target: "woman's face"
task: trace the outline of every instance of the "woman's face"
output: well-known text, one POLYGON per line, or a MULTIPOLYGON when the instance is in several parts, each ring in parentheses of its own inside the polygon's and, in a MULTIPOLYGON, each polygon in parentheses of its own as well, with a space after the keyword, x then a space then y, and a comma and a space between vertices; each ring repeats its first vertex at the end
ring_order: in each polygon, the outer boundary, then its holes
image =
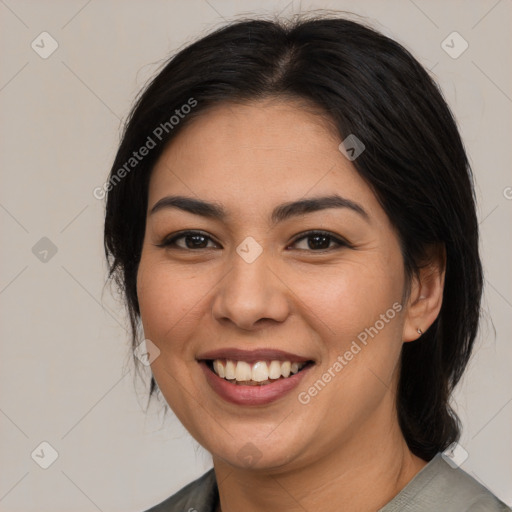
POLYGON ((161 350, 151 370, 168 404, 192 435, 217 458, 239 467, 276 468, 285 464, 293 468, 333 453, 334 447, 351 446, 354 450, 376 432, 396 421, 394 402, 400 352, 408 322, 406 305, 401 304, 405 283, 403 262, 396 233, 373 193, 338 147, 341 142, 319 116, 307 113, 291 103, 265 101, 248 105, 226 105, 213 109, 184 128, 163 153, 153 171, 150 183, 146 231, 137 281, 139 303, 145 336, 161 350), (213 373, 213 359, 218 373, 237 378, 245 384, 236 384, 213 373), (289 370, 309 361, 301 370, 285 378, 289 370), (175 238, 182 231, 196 232, 175 238))

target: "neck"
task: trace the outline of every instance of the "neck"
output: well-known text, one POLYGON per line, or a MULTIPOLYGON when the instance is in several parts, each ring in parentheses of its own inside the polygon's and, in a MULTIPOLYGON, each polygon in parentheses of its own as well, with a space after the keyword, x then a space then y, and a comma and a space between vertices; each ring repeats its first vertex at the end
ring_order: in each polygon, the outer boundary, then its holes
POLYGON ((358 427, 356 436, 351 436, 350 442, 342 442, 334 449, 327 449, 323 455, 300 465, 260 470, 251 470, 235 467, 216 457, 213 458, 218 485, 222 512, 234 512, 240 510, 247 512, 261 512, 271 510, 286 510, 291 512, 309 510, 357 512, 378 510, 390 501, 427 463, 412 454, 408 448, 395 418, 390 426, 373 416, 369 425, 358 427))

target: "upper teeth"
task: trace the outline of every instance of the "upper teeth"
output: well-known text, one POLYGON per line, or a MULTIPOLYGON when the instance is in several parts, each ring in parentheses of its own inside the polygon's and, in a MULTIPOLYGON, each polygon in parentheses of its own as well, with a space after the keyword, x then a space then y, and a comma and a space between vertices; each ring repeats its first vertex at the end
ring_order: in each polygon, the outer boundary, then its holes
POLYGON ((277 379, 281 377, 287 377, 291 374, 297 373, 306 363, 304 362, 299 363, 295 362, 273 360, 269 362, 265 361, 259 361, 251 365, 244 361, 222 360, 217 359, 213 361, 213 368, 216 374, 223 378, 230 380, 243 381, 247 381, 252 380, 258 382, 262 382, 271 379, 277 379))

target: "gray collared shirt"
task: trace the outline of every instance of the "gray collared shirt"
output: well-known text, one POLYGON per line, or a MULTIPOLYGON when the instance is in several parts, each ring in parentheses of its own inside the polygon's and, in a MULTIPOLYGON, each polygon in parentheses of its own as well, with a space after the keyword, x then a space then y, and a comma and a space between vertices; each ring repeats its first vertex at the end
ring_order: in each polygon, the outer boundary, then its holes
MULTIPOLYGON (((511 512, 512 510, 472 477, 459 468, 452 468, 443 458, 439 452, 392 500, 377 512, 511 512)), ((212 469, 198 479, 191 483, 169 498, 145 512, 215 512, 219 498, 214 470, 212 469)))

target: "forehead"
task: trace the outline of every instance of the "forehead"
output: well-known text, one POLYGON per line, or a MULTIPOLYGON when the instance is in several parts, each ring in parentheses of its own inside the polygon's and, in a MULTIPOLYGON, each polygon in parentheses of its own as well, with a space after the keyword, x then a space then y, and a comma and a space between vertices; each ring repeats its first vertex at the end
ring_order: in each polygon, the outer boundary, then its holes
POLYGON ((149 192, 149 207, 166 194, 184 194, 221 202, 236 210, 257 211, 263 208, 271 208, 278 202, 291 201, 311 195, 328 195, 335 192, 365 204, 370 211, 380 208, 372 191, 359 175, 352 164, 339 150, 340 138, 326 118, 299 107, 296 103, 269 100, 246 104, 227 104, 218 106, 204 113, 183 128, 163 152, 152 173, 149 192))

